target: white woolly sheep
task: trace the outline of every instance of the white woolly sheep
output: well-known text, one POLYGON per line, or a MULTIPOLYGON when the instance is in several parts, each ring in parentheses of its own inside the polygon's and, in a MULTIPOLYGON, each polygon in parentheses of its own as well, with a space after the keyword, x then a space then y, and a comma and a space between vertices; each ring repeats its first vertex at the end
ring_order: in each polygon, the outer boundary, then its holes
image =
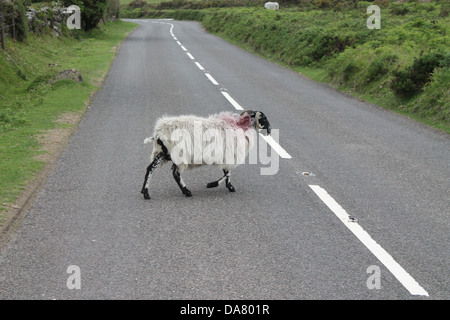
POLYGON ((253 147, 257 129, 267 129, 267 134, 270 134, 271 127, 264 113, 258 111, 246 110, 239 114, 224 112, 210 116, 205 118, 191 115, 174 117, 163 117, 157 120, 152 137, 145 139, 144 144, 153 141, 153 151, 151 157, 151 162, 146 171, 144 183, 141 191, 145 199, 150 199, 149 190, 150 177, 156 168, 168 161, 173 161, 172 172, 174 178, 184 195, 188 197, 193 196, 186 186, 180 174, 185 170, 204 165, 215 165, 223 170, 224 175, 218 180, 207 184, 207 188, 217 187, 225 180, 227 189, 231 192, 236 191, 230 181, 230 170, 245 162, 245 158, 249 151, 253 147))
POLYGON ((277 10, 279 9, 279 4, 276 2, 266 2, 264 6, 266 9, 277 10))

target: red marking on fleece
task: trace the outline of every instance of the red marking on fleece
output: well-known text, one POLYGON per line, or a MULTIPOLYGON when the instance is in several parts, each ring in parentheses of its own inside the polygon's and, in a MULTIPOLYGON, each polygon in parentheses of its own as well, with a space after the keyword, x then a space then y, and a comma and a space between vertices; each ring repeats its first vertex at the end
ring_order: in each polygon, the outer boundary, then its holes
POLYGON ((247 114, 246 114, 242 116, 237 116, 236 114, 230 113, 221 113, 219 116, 220 119, 224 121, 231 126, 236 128, 240 128, 244 131, 245 131, 253 127, 251 117, 247 114))
POLYGON ((247 114, 245 114, 245 115, 238 118, 236 122, 236 126, 240 127, 241 128, 245 131, 253 127, 251 117, 247 114))

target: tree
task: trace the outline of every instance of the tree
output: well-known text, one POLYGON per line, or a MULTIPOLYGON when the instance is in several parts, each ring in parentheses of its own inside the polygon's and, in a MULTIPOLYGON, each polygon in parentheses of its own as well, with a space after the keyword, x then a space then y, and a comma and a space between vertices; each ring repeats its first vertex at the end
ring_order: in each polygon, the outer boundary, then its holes
POLYGON ((81 27, 86 31, 93 30, 97 25, 103 17, 105 13, 107 5, 108 0, 63 0, 63 5, 67 7, 71 5, 76 5, 80 7, 81 15, 81 27))
MULTIPOLYGON (((0 14, 6 15, 5 22, 4 20, 5 25, 11 25, 14 17, 15 27, 16 39, 20 41, 24 41, 27 37, 28 31, 28 25, 26 15, 26 10, 23 4, 22 0, 16 0, 14 1, 5 1, 0 2, 0 14)), ((12 27, 9 28, 9 33, 12 34, 12 27)))
POLYGON ((107 9, 107 18, 110 19, 118 19, 120 14, 120 1, 118 0, 108 0, 107 9))

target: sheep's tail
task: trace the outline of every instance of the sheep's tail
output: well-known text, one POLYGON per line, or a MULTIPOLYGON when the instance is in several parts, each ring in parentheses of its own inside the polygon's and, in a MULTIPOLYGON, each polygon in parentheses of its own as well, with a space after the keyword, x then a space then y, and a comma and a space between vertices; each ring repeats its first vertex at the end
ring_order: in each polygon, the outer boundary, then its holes
POLYGON ((148 137, 150 138, 147 138, 144 140, 144 144, 147 144, 155 140, 155 138, 153 137, 148 137))

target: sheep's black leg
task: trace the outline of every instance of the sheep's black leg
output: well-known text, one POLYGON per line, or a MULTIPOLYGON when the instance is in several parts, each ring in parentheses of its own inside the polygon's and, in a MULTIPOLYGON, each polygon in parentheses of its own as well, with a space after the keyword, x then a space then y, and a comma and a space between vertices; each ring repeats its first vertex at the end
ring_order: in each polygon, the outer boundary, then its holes
POLYGON ((230 192, 235 192, 235 188, 232 185, 230 181, 230 175, 228 170, 223 170, 224 174, 225 175, 218 180, 207 184, 207 188, 211 188, 219 186, 223 181, 226 181, 226 186, 230 192))
POLYGON ((183 194, 188 197, 191 197, 192 195, 191 191, 187 189, 187 188, 178 170, 178 167, 174 164, 173 163, 172 170, 173 176, 175 180, 180 188, 183 194))
POLYGON ((165 156, 164 153, 160 153, 155 156, 155 157, 151 163, 147 168, 143 186, 141 192, 144 196, 145 199, 150 199, 149 192, 148 193, 149 181, 149 177, 153 172, 159 165, 165 156))
POLYGON ((208 183, 207 184, 207 188, 213 188, 219 186, 219 185, 225 178, 225 176, 223 176, 223 177, 216 181, 215 181, 208 183))
POLYGON ((230 179, 230 174, 228 170, 224 170, 224 173, 226 177, 226 185, 227 189, 231 192, 235 192, 235 189, 233 185, 231 184, 230 179))

